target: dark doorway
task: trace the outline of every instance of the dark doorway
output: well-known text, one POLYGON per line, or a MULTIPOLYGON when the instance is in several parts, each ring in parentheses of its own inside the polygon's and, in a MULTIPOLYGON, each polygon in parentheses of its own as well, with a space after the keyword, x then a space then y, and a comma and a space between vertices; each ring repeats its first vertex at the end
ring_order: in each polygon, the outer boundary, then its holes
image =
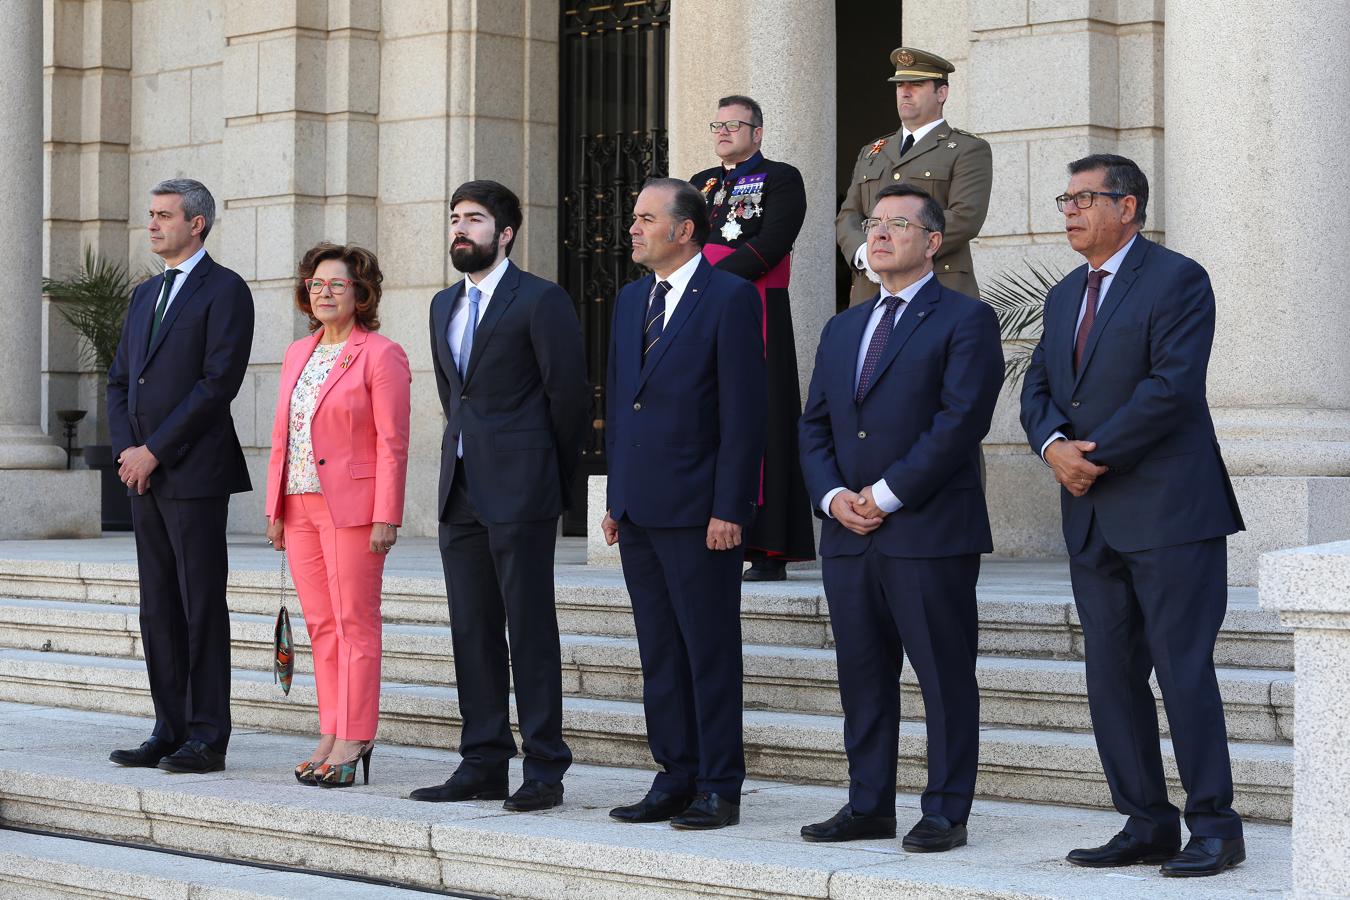
POLYGON ((615 295, 622 285, 642 273, 631 261, 627 232, 637 195, 647 177, 667 174, 667 39, 671 0, 628 0, 624 2, 569 0, 562 7, 560 69, 560 282, 576 302, 585 342, 589 381, 592 387, 592 424, 573 490, 574 505, 563 517, 563 534, 585 535, 589 517, 601 514, 585 507, 587 477, 605 472, 604 387, 610 326, 615 295))
MULTIPOLYGON (((893 71, 889 62, 889 54, 903 43, 901 28, 901 3, 870 0, 836 0, 837 84, 836 88, 837 132, 836 210, 842 204, 860 149, 880 137, 894 133, 900 126, 896 105, 894 85, 887 81, 893 71)), ((848 307, 851 270, 841 254, 836 253, 837 311, 848 307)))

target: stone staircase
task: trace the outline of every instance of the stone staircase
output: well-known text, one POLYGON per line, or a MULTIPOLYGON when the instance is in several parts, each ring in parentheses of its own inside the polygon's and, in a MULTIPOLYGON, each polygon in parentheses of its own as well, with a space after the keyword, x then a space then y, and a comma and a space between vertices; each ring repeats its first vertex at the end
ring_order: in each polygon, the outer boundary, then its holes
MULTIPOLYGON (((1065 806, 1110 810, 1109 799, 1090 731, 1081 654, 1082 642, 1063 564, 987 559, 980 584, 982 739, 976 811, 996 800, 1012 820, 1044 816, 1102 823, 1089 844, 1108 837, 1120 818, 1065 806)), ((106 541, 69 543, 66 549, 0 544, 0 701, 53 710, 146 717, 151 709, 141 660, 133 552, 106 541)), ((817 575, 802 571, 786 583, 747 586, 743 598, 747 760, 750 778, 773 785, 764 795, 821 798, 787 823, 766 802, 758 805, 778 824, 774 852, 818 855, 794 838, 799 824, 829 815, 843 801, 847 772, 828 614, 817 575)), ((578 553, 570 547, 556 568, 564 670, 564 727, 578 763, 598 765, 602 780, 622 775, 632 786, 596 802, 594 819, 579 834, 549 833, 558 854, 600 845, 612 856, 635 831, 605 822, 601 806, 642 792, 652 764, 645 743, 640 671, 627 595, 617 568, 576 564, 578 553)), ((1256 605, 1254 590, 1235 589, 1216 653, 1230 736, 1238 810, 1249 819, 1287 824, 1292 808, 1294 684, 1290 633, 1256 605)), ((443 586, 433 543, 411 541, 397 549, 386 578, 381 748, 402 744, 413 757, 456 747, 459 724, 443 586)), ((313 733, 316 715, 303 629, 291 594, 300 653, 295 686, 286 698, 270 679, 271 628, 278 597, 277 556, 252 544, 232 547, 233 714, 239 733, 313 733)), ((410 884, 510 896, 557 896, 547 860, 521 851, 510 867, 531 873, 529 890, 477 877, 465 882, 427 874, 395 878, 410 884)), ((903 679, 900 790, 917 793, 925 780, 921 697, 908 669, 903 679)), ((700 855, 703 880, 677 887, 704 896, 844 896, 829 878, 826 893, 733 888, 733 879, 700 855)), ((395 819, 443 816, 447 811, 399 800, 413 787, 445 778, 451 763, 397 785, 380 810, 395 819)), ((144 790, 132 783, 161 774, 110 769, 100 764, 95 776, 59 774, 91 789, 140 790, 136 804, 144 812, 144 790)), ((351 829, 334 793, 299 790, 311 813, 339 817, 324 828, 351 829)), ((617 895, 607 875, 603 896, 670 896, 675 883, 629 884, 617 895)), ((31 808, 0 787, 0 821, 11 821, 12 810, 31 808)), ((221 856, 276 862, 249 842, 221 856)), ((1057 862, 1071 842, 1047 850, 1070 885, 1078 871, 1057 862)), ((1273 841, 1287 861, 1288 829, 1272 824, 1273 841)), ((59 773, 24 770, 19 781, 36 785, 59 773)), ((1061 896, 1057 893, 957 893, 949 896, 1061 896)), ((1178 800, 1181 794, 1167 744, 1164 758, 1178 800)), ((434 838, 408 838, 437 856, 434 838)), ((237 741, 230 750, 231 773, 242 761, 237 741)), ((367 863, 332 870, 369 874, 367 863)), ((290 739, 297 759, 306 752, 304 740, 290 739)), ((55 830, 89 833, 69 820, 55 830)), ((578 778, 569 774, 569 807, 578 778)))

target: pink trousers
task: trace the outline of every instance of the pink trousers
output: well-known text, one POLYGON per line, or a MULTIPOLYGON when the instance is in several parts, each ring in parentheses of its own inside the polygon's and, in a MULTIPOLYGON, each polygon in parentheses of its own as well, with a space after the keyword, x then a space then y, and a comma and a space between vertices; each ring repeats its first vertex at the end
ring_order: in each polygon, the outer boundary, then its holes
POLYGON ((385 555, 370 552, 370 525, 335 528, 322 494, 308 493, 285 496, 283 517, 286 550, 312 649, 321 734, 335 734, 339 740, 364 741, 374 738, 378 724, 381 666, 381 589, 385 555))

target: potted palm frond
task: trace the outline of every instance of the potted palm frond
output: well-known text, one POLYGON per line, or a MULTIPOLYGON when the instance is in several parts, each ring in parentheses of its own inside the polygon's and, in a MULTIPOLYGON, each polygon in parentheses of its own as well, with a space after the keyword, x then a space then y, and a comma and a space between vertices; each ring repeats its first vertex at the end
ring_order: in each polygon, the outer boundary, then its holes
POLYGON ((132 292, 141 279, 131 275, 127 266, 113 261, 90 248, 86 248, 81 269, 72 276, 62 279, 43 278, 43 291, 53 299, 55 308, 80 337, 80 361, 82 368, 95 373, 99 380, 96 395, 96 443, 82 449, 86 465, 102 473, 103 524, 104 530, 131 530, 130 506, 125 487, 117 476, 117 466, 108 437, 107 410, 107 373, 116 352, 132 292))
POLYGON ((1063 276, 1038 263, 1026 261, 1027 272, 1005 272, 995 276, 981 291, 981 298, 993 308, 998 318, 1002 339, 1013 348, 1005 352, 1005 383, 1015 390, 1029 367, 1032 353, 1041 333, 1045 299, 1049 289, 1062 280, 1063 276))

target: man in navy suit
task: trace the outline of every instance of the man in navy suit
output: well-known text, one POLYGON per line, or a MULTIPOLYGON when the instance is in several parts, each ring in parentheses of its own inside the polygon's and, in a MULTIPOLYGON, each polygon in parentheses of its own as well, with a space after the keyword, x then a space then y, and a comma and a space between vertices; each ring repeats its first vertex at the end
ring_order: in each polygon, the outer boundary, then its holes
POLYGON ((108 427, 120 466, 119 474, 130 490, 140 583, 140 623, 156 723, 151 737, 135 750, 115 750, 109 758, 118 764, 196 773, 223 770, 230 730, 230 631, 226 595, 227 574, 226 525, 229 494, 252 490, 249 475, 229 409, 247 369, 253 335, 254 311, 250 289, 238 274, 212 261, 203 244, 215 220, 214 200, 202 183, 176 178, 152 188, 149 229, 151 250, 163 259, 166 272, 139 285, 133 294, 118 348, 108 374, 108 427))
POLYGON ((987 304, 942 286, 932 273, 946 221, 940 204, 921 189, 902 182, 881 190, 865 226, 869 261, 882 280, 879 296, 833 317, 823 330, 800 430, 800 449, 806 484, 822 525, 820 548, 824 583, 835 640, 850 778, 849 802, 831 819, 801 828, 808 842, 894 837, 901 666, 906 654, 917 675, 924 700, 928 740, 928 783, 921 802, 923 816, 901 842, 907 852, 945 851, 965 844, 977 769, 979 737, 976 586, 982 554, 993 550, 980 472, 980 442, 989 429, 1004 371, 998 322, 987 304))
POLYGON ((1072 850, 1068 861, 1099 868, 1160 861, 1165 875, 1213 875, 1245 859, 1241 822, 1232 808, 1232 781, 1225 722, 1211 653, 1226 610, 1226 536, 1244 528, 1207 406, 1205 382, 1215 323, 1215 298, 1203 267, 1142 237, 1149 182, 1134 161, 1105 153, 1070 162, 1068 191, 1057 199, 1071 246, 1089 261, 1050 290, 1045 303, 1044 330, 1022 388, 1021 419, 1031 446, 1052 469, 1061 489, 1063 527, 1076 603, 1084 632, 1088 694, 1096 741, 1116 808, 1129 818, 1123 830, 1102 847, 1072 850), (1151 669, 1158 674, 1181 781, 1188 795, 1185 816, 1191 839, 1181 853, 1179 812, 1169 801, 1161 757, 1155 701, 1148 680, 1151 669))
POLYGON ((560 286, 522 270, 508 259, 523 222, 520 202, 513 192, 497 182, 482 180, 463 184, 451 195, 451 261, 466 277, 433 297, 430 312, 431 351, 438 392, 447 419, 442 442, 438 509, 441 556, 448 589, 457 689, 462 724, 459 768, 444 784, 412 791, 413 800, 438 802, 501 798, 509 811, 552 809, 563 801, 562 777, 573 759, 563 736, 560 644, 554 601, 553 565, 558 517, 570 501, 568 491, 586 426, 589 397, 580 327, 572 300, 560 286), (508 716, 512 673, 524 753, 524 784, 508 798, 508 761, 517 754, 508 716))
POLYGON ((625 822, 670 821, 677 828, 708 829, 737 824, 745 766, 742 735, 742 651, 739 615, 744 533, 756 509, 764 441, 767 385, 758 293, 750 282, 713 268, 700 253, 709 228, 703 195, 684 180, 652 178, 638 195, 630 231, 633 260, 654 273, 623 287, 616 301, 608 360, 606 432, 608 460, 608 509, 601 525, 610 545, 617 541, 634 614, 644 679, 644 702, 650 751, 661 769, 643 800, 611 810, 610 816, 625 822))

